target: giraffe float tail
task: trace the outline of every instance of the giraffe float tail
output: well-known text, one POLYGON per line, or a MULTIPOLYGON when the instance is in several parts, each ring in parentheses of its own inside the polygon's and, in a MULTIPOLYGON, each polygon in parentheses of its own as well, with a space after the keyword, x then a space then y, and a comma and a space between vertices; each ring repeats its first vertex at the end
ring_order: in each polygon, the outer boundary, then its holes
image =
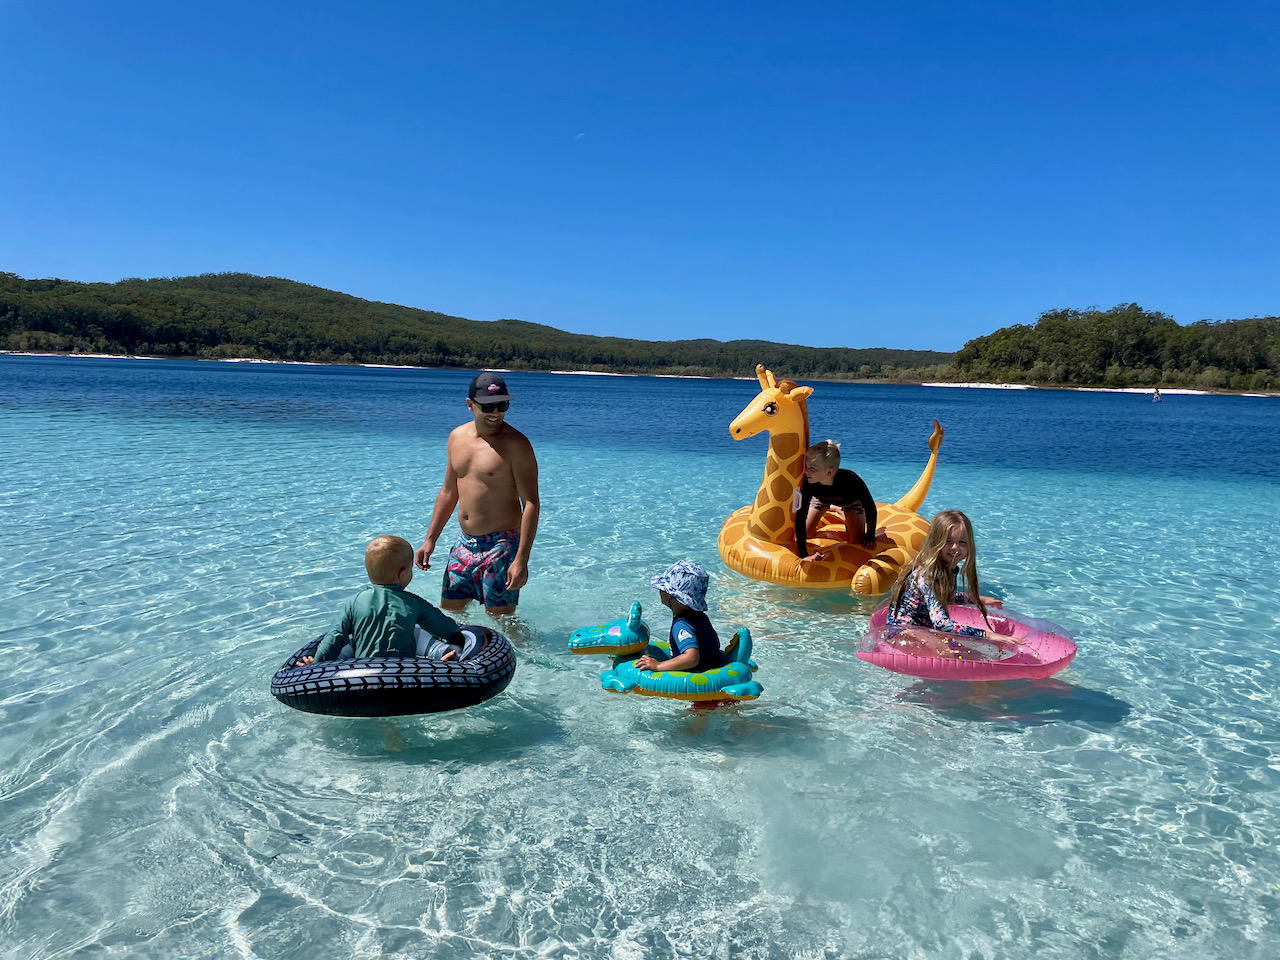
POLYGON ((931 451, 931 455, 921 475, 912 488, 893 505, 903 510, 914 513, 918 512, 928 492, 936 469, 938 453, 944 434, 943 429, 935 419, 933 431, 928 442, 931 451))

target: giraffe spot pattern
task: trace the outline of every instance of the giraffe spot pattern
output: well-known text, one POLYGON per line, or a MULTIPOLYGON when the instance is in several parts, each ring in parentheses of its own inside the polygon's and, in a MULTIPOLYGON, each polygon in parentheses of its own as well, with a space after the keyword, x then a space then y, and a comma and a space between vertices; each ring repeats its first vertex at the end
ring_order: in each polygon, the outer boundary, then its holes
POLYGON ((788 434, 784 436, 776 437, 771 436, 771 444, 778 456, 786 460, 790 460, 800 453, 800 437, 788 434))
MULTIPOLYGON (((774 502, 782 502, 789 501, 792 496, 792 492, 796 487, 795 483, 788 477, 779 475, 773 478, 769 483, 771 497, 774 502)), ((784 516, 784 525, 786 519, 784 516)))
POLYGON ((780 506, 775 505, 765 510, 759 517, 760 522, 770 530, 781 530, 786 528, 788 516, 780 506))

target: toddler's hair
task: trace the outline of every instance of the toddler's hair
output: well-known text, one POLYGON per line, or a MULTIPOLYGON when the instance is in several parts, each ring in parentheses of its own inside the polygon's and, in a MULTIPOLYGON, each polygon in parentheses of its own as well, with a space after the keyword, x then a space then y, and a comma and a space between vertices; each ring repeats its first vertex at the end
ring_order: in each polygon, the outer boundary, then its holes
POLYGON ((414 551, 408 541, 398 536, 383 535, 374 538, 367 546, 365 554, 365 566, 371 583, 383 585, 396 583, 399 572, 402 568, 413 565, 414 551))
POLYGON ((913 570, 920 569, 926 581, 940 603, 945 607, 950 605, 954 599, 956 582, 955 572, 939 556, 947 541, 952 527, 958 524, 963 525, 969 549, 967 558, 963 564, 967 590, 973 603, 978 607, 986 620, 987 612, 980 595, 976 565, 976 545, 970 520, 963 512, 956 510, 942 510, 933 517, 924 541, 913 563, 903 567, 896 580, 890 595, 890 610, 896 610, 900 604, 909 578, 913 570))
POLYGON ((840 449, 839 444, 829 439, 811 445, 806 452, 806 458, 820 465, 825 469, 831 469, 838 468, 840 463, 840 449))

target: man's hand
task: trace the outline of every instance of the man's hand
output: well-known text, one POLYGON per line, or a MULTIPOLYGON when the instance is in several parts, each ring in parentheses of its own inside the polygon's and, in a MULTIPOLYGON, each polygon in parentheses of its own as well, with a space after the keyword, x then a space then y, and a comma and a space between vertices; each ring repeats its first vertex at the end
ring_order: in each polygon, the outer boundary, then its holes
POLYGON ((415 565, 421 570, 428 570, 430 567, 429 560, 430 556, 434 549, 435 542, 429 539, 424 541, 414 554, 415 565))
POLYGON ((514 590, 519 589, 527 583, 528 577, 527 565, 526 561, 517 556, 512 561, 508 569, 507 586, 508 590, 514 590))

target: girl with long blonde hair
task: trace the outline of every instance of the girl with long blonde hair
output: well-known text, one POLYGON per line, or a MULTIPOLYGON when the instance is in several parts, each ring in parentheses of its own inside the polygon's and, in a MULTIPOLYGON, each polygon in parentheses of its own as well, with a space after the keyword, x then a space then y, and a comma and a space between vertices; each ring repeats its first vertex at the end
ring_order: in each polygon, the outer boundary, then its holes
POLYGON ((994 640, 996 634, 978 628, 955 624, 950 618, 947 607, 954 603, 977 605, 986 620, 988 604, 1001 607, 1001 601, 980 595, 976 561, 976 550, 971 521, 962 511, 945 509, 933 517, 923 545, 912 564, 902 570, 890 594, 887 625, 918 626, 941 632, 994 640), (957 578, 962 567, 967 590, 957 590, 957 578))

